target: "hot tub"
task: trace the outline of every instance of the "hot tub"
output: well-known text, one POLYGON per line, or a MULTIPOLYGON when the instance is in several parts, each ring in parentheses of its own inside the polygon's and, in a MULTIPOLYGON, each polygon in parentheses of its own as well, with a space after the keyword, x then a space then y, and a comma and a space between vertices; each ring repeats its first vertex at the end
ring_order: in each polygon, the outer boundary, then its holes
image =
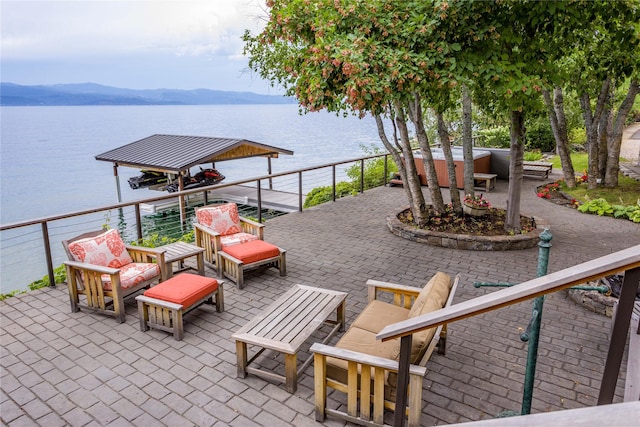
MULTIPOLYGON (((432 148, 431 150, 434 160, 435 168, 438 179, 438 183, 440 187, 450 187, 444 154, 441 148, 432 148)), ((486 150, 481 150, 473 149, 474 173, 490 173, 490 168, 491 152, 486 150)), ((462 147, 453 147, 452 152, 456 173, 456 178, 458 189, 464 189, 464 165, 462 147)), ((426 173, 424 168, 424 164, 422 156, 419 151, 413 153, 415 164, 419 174, 421 185, 427 185, 426 173)))

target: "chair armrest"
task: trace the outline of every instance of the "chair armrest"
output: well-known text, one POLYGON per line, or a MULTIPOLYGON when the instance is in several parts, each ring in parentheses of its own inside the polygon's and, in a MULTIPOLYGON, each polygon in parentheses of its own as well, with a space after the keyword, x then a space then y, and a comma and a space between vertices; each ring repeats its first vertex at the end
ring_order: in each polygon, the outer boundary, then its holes
POLYGON ((125 248, 126 246, 127 251, 131 252, 135 252, 144 254, 148 254, 154 257, 157 257, 161 255, 159 254, 164 254, 165 250, 160 249, 141 246, 126 245, 125 248))
POLYGON ((154 248, 126 245, 126 248, 134 262, 147 262, 151 259, 155 259, 159 264, 164 262, 165 250, 154 248))
POLYGON ((80 270, 84 270, 93 271, 102 274, 116 275, 119 274, 120 270, 115 268, 107 267, 100 266, 91 264, 74 261, 64 261, 64 264, 75 269, 80 270))
POLYGON ((213 237, 218 236, 221 234, 212 229, 208 227, 198 223, 194 223, 193 225, 196 232, 197 233, 203 233, 209 235, 213 237))
POLYGON ((264 240, 264 225, 244 217, 240 217, 240 221, 244 232, 252 234, 258 236, 260 240, 264 240))
POLYGON ((156 248, 152 248, 139 246, 134 246, 126 245, 126 248, 134 262, 148 262, 154 259, 160 268, 161 272, 161 281, 164 281, 167 277, 167 269, 165 259, 165 250, 156 248))
MULTIPOLYGON (((345 349, 338 348, 320 343, 314 343, 310 348, 310 352, 328 357, 332 357, 334 358, 380 368, 393 372, 397 372, 399 367, 398 361, 396 361, 380 357, 345 349)), ((409 373, 411 375, 425 376, 427 371, 427 367, 410 364, 409 373)))
POLYGON ((378 294, 384 292, 389 293, 393 295, 393 304, 399 306, 410 309, 415 299, 419 294, 422 289, 415 287, 369 279, 366 283, 368 288, 368 302, 378 299, 378 294))

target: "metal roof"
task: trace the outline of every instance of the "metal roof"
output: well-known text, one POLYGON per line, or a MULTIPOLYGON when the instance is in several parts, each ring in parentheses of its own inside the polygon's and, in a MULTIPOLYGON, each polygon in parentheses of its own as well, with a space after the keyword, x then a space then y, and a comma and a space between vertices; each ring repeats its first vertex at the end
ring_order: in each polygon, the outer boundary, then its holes
POLYGON ((258 156, 276 157, 280 154, 292 155, 293 151, 279 148, 243 139, 236 139, 209 137, 156 134, 114 149, 95 156, 96 160, 108 161, 113 163, 117 166, 125 166, 164 172, 180 172, 197 165, 219 161, 258 156))

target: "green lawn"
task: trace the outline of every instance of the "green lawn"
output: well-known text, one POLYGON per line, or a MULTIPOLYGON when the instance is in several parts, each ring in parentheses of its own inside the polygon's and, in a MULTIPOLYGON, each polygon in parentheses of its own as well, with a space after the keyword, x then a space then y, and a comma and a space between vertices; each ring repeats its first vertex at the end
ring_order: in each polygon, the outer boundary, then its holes
MULTIPOLYGON (((619 186, 613 189, 601 187, 589 191, 586 184, 579 184, 575 189, 569 189, 563 184, 563 191, 582 203, 589 200, 603 198, 611 204, 632 205, 636 205, 640 196, 640 182, 620 174, 619 179, 619 186)), ((576 174, 581 175, 587 168, 588 157, 586 153, 573 153, 571 157, 576 174)), ((561 169, 560 160, 558 156, 554 156, 551 160, 555 168, 561 169)))

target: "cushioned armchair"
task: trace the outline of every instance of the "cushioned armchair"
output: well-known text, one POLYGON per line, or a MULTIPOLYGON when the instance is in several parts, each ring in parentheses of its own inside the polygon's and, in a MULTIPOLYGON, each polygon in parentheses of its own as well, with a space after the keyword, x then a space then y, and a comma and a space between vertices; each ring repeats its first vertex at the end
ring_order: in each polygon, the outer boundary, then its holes
POLYGON ((237 206, 234 202, 225 204, 209 205, 196 209, 196 215, 197 223, 194 223, 195 233, 195 241, 197 245, 205 249, 204 255, 205 261, 217 269, 220 264, 220 257, 219 252, 226 246, 230 246, 255 240, 264 240, 264 225, 239 216, 237 206))
MULTIPOLYGON (((451 305, 459 279, 457 275, 452 284, 450 276, 439 271, 422 289, 408 286, 371 280, 367 281, 369 303, 334 347, 314 342, 310 350, 314 355, 314 383, 317 421, 323 422, 327 415, 358 424, 383 427, 385 412, 397 410, 395 402, 397 394, 396 386, 400 352, 400 339, 383 342, 376 339, 376 335, 388 325, 408 320, 451 305), (332 408, 327 398, 327 388, 333 389, 346 394, 347 407, 332 408)), ((446 325, 417 332, 412 335, 409 375, 409 387, 407 391, 407 406, 404 410, 408 417, 407 424, 411 427, 420 427, 422 403, 423 377, 428 373, 425 366, 436 348, 439 354, 444 354, 446 345, 446 325)))
POLYGON ((104 313, 113 316, 121 323, 125 321, 125 312, 124 299, 142 289, 148 287, 153 283, 161 282, 166 276, 166 269, 163 251, 151 248, 137 247, 125 245, 116 229, 86 233, 62 242, 69 259, 65 263, 70 300, 72 312, 77 312, 81 308, 104 313), (84 296, 81 301, 80 295, 84 296))

